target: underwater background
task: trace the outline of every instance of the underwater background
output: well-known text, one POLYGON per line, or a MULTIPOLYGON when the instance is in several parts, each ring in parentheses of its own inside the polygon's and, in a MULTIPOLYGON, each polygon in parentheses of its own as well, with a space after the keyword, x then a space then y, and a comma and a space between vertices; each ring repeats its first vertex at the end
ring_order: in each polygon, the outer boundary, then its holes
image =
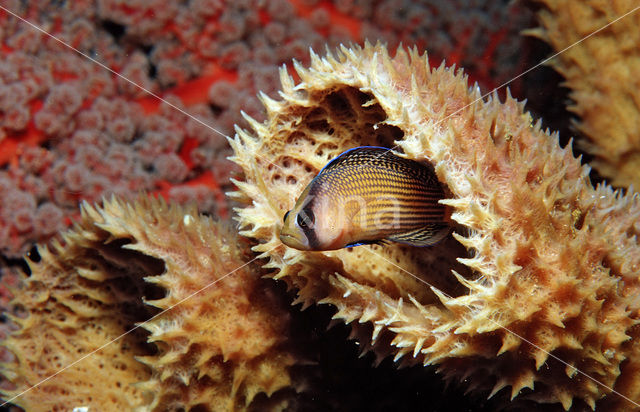
MULTIPOLYGON (((12 301, 11 287, 19 283, 20 273, 31 272, 23 256, 37 262, 40 258, 34 244, 45 244, 79 218, 78 204, 82 201, 93 203, 112 195, 134 200, 142 191, 184 204, 196 203, 199 212, 229 222, 235 205, 224 194, 234 188, 229 178, 242 175, 239 167, 226 158, 233 154, 225 136, 234 136, 234 125, 248 126, 240 111, 260 121, 267 117, 257 95, 259 90, 276 99, 281 85, 278 69, 284 65, 293 75, 293 59, 308 67, 310 47, 318 53, 345 44, 381 41, 392 51, 400 44, 428 52, 431 66, 460 66, 484 94, 499 86, 498 95, 504 98, 507 86, 516 100, 527 100, 526 109, 542 121, 543 128, 560 131, 561 146, 581 133, 572 126, 577 117, 567 111, 568 93, 561 76, 545 64, 519 77, 553 52, 547 43, 521 32, 537 27, 536 4, 517 1, 409 1, 247 0, 121 1, 117 0, 39 1, 0 0, 0 247, 0 308, 19 317, 24 308, 12 301), (44 33, 13 14, 40 28, 44 33)), ((328 328, 334 309, 322 304, 300 312, 298 306, 291 309, 292 329, 305 344, 306 357, 317 368, 313 389, 301 395, 307 408, 346 410, 374 410, 483 411, 496 410, 496 402, 480 395, 466 395, 464 385, 445 385, 432 366, 397 369, 390 356, 373 367, 374 356, 367 352, 361 358, 358 342, 349 339, 350 329, 339 322, 328 328)), ((283 301, 292 301, 291 292, 279 283, 273 288, 283 301)), ((3 315, 0 339, 16 327, 3 315)), ((2 358, 9 362, 13 355, 2 347, 2 358)), ((594 183, 602 180, 595 171, 591 174, 594 183)))

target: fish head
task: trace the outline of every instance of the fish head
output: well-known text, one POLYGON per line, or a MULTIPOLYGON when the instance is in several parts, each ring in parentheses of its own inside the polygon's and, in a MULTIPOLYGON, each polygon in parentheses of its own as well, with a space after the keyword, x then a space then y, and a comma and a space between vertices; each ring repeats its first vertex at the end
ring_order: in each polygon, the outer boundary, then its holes
POLYGON ((342 240, 345 230, 344 217, 340 216, 339 209, 331 197, 326 194, 310 194, 310 184, 300 196, 294 207, 284 215, 282 228, 280 232, 280 240, 287 246, 301 250, 333 250, 344 247, 342 240))

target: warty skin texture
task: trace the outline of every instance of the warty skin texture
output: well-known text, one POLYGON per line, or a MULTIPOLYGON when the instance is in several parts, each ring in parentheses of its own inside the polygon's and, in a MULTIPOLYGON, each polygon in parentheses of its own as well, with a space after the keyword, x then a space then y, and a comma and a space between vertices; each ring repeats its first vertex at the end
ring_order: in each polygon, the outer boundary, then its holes
POLYGON ((550 63, 565 79, 564 85, 571 89, 570 96, 574 102, 567 108, 579 116, 574 125, 587 139, 578 141, 579 145, 595 158, 590 163, 608 182, 617 187, 640 187, 640 75, 640 9, 618 20, 617 19, 640 5, 636 0, 617 0, 609 1, 533 0, 542 5, 537 15, 542 27, 527 32, 547 42, 555 51, 560 52, 550 63), (614 20, 615 22, 592 36, 590 35, 614 20))
POLYGON ((266 257, 273 276, 298 289, 298 300, 305 304, 328 303, 337 307, 336 318, 352 324, 363 345, 371 345, 381 355, 392 353, 400 363, 435 364, 447 379, 467 382, 471 390, 512 400, 511 407, 523 402, 546 403, 552 407, 632 410, 640 400, 639 285, 640 251, 638 244, 640 201, 635 193, 621 194, 606 186, 593 187, 588 178, 588 168, 572 155, 571 147, 559 148, 557 136, 543 131, 511 96, 501 103, 495 95, 483 100, 477 87, 469 87, 461 71, 443 67, 431 69, 425 56, 399 49, 392 59, 383 45, 345 48, 321 58, 313 53, 311 68, 296 67, 298 84, 283 70, 281 100, 277 101, 261 96, 268 114, 264 124, 249 120, 253 131, 238 130, 232 144, 235 162, 245 171, 232 196, 245 206, 237 209, 242 234, 261 242, 253 249, 266 257), (446 192, 444 203, 453 209, 452 220, 457 224, 452 235, 433 248, 413 248, 405 246, 367 246, 328 252, 304 252, 284 247, 277 238, 283 214, 292 207, 298 194, 328 160, 349 148, 362 145, 395 145, 410 159, 431 162, 446 192), (610 387, 631 400, 610 392, 610 387))
POLYGON ((196 208, 167 204, 163 200, 140 197, 135 203, 114 198, 100 206, 83 205, 81 220, 49 247, 39 246, 40 262, 29 262, 32 273, 13 289, 14 305, 20 305, 27 314, 24 318, 12 318, 19 328, 1 343, 16 357, 0 366, 0 373, 15 387, 11 390, 3 387, 2 396, 6 400, 59 371, 83 356, 87 357, 11 402, 29 411, 65 411, 77 406, 87 406, 92 410, 117 411, 139 411, 195 410, 206 411, 278 410, 288 407, 294 397, 289 369, 297 360, 287 346, 290 318, 282 298, 267 287, 272 282, 261 278, 259 269, 251 264, 246 244, 227 226, 198 213, 196 208), (141 322, 141 328, 117 338, 141 322))

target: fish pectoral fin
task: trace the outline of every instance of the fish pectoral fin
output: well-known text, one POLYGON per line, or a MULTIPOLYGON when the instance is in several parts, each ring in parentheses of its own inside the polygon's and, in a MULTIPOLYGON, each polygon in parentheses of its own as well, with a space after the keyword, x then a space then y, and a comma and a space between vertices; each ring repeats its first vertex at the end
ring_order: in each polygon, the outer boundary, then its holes
POLYGON ((444 238, 449 233, 450 227, 445 224, 433 224, 414 230, 390 236, 387 239, 391 241, 417 246, 427 246, 435 244, 444 238))
POLYGON ((375 240, 361 241, 348 244, 344 247, 346 248, 364 245, 387 245, 390 243, 385 239, 378 239, 380 240, 375 240))

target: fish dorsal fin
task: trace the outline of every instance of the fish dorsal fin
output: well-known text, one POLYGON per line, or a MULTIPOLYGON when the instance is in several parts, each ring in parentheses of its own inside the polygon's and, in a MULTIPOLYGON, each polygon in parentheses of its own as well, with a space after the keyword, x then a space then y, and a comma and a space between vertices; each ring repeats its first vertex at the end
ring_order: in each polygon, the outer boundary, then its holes
POLYGON ((354 167, 358 169, 365 167, 372 167, 406 175, 416 179, 428 185, 437 185, 437 179, 431 165, 418 162, 401 157, 397 155, 389 148, 373 146, 362 146, 349 149, 339 155, 327 163, 318 173, 317 177, 330 173, 341 168, 350 168, 354 167))
POLYGON ((427 225, 418 229, 398 234, 395 234, 387 237, 388 240, 407 244, 415 246, 427 246, 435 244, 444 238, 449 232, 450 227, 446 224, 442 223, 436 223, 427 225))
POLYGON ((378 160, 386 154, 384 153, 391 153, 390 148, 371 146, 360 146, 345 151, 327 163, 320 171, 318 175, 328 172, 342 166, 346 166, 351 164, 360 166, 368 161, 373 161, 378 160))

